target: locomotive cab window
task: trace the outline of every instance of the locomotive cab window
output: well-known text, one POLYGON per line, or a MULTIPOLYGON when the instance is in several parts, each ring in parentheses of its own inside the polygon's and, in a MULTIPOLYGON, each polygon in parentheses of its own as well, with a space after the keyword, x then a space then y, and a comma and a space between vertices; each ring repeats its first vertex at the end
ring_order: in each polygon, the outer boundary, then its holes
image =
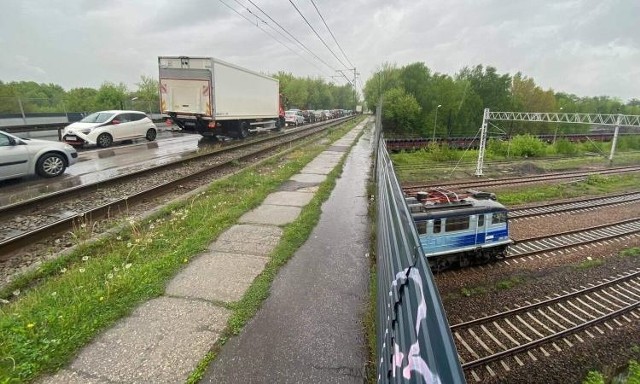
POLYGON ((477 226, 480 227, 484 226, 484 222, 485 216, 484 214, 479 214, 478 217, 477 222, 477 226))
POLYGON ((450 217, 446 219, 445 232, 448 232, 469 229, 470 219, 467 215, 464 217, 450 217))
POLYGON ((507 222, 507 213, 505 212, 494 212, 492 216, 492 224, 496 224, 505 223, 507 222))
POLYGON ((439 233, 441 232, 442 224, 441 219, 434 219, 433 222, 433 233, 439 233))
POLYGON ((419 234, 426 234, 427 232, 427 222, 425 221, 420 221, 416 222, 416 227, 419 234))

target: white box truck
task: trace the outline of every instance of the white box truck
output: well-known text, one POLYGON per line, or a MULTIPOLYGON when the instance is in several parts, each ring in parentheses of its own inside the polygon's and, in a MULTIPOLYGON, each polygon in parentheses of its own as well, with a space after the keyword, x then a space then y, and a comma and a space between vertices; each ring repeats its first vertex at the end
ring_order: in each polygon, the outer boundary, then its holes
POLYGON ((278 80, 211 57, 162 56, 158 58, 159 72, 160 112, 166 115, 185 132, 198 133, 204 136, 215 137, 220 135, 241 138, 247 137, 249 133, 261 130, 281 129, 284 125, 284 109, 281 104, 278 80))

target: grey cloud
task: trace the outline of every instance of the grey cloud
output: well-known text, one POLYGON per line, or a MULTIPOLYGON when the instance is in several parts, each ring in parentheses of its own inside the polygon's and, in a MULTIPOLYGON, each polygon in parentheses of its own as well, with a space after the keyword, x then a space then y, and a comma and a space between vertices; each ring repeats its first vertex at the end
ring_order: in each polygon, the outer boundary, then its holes
MULTIPOLYGON (((544 87, 586 96, 606 94, 627 99, 638 96, 640 81, 637 63, 640 59, 640 36, 636 27, 640 4, 637 0, 512 0, 389 1, 385 0, 314 0, 364 82, 384 61, 404 65, 418 61, 423 62, 434 71, 453 74, 463 67, 482 64, 495 66, 501 73, 521 71, 544 87)), ((141 75, 157 76, 157 55, 177 54, 214 56, 264 73, 273 73, 282 70, 301 76, 322 77, 329 81, 341 67, 287 1, 252 0, 332 67, 326 66, 250 15, 253 24, 257 23, 306 58, 302 59, 216 0, 132 0, 128 1, 78 0, 24 0, 6 2, 0 15, 0 47, 6 60, 0 61, 0 81, 29 80, 57 83, 66 88, 81 86, 97 87, 104 81, 123 82, 133 88, 141 75)), ((342 56, 309 1, 295 1, 301 10, 338 56, 342 56)), ((240 11, 239 3, 249 7, 248 0, 222 0, 240 11)), ((272 23, 257 10, 256 15, 272 23)))

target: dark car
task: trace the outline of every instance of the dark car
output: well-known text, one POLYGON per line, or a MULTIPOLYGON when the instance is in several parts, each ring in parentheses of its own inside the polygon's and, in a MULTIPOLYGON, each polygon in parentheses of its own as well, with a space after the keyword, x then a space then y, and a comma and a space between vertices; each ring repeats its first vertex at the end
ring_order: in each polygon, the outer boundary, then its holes
POLYGON ((307 123, 314 123, 316 120, 315 113, 314 115, 313 111, 307 110, 303 110, 302 113, 304 118, 304 122, 307 123))

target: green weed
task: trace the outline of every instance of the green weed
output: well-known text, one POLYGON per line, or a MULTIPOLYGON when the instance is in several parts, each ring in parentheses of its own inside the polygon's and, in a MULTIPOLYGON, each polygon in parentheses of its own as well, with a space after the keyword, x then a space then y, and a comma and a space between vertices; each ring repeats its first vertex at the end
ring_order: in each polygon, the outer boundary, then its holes
POLYGON ((477 295, 479 295, 487 293, 487 289, 483 287, 474 287, 470 288, 464 287, 461 290, 461 295, 465 297, 469 297, 477 295))
POLYGON ((631 247, 633 248, 628 248, 620 252, 619 255, 622 257, 635 257, 640 256, 640 247, 631 247))
POLYGON ((593 259, 589 256, 587 259, 575 265, 575 268, 581 270, 589 269, 597 267, 602 265, 606 262, 602 259, 593 259))
POLYGON ((510 278, 506 280, 499 281, 496 285, 496 289, 499 290, 505 290, 513 288, 515 286, 522 284, 524 281, 524 279, 520 277, 515 276, 510 278))

